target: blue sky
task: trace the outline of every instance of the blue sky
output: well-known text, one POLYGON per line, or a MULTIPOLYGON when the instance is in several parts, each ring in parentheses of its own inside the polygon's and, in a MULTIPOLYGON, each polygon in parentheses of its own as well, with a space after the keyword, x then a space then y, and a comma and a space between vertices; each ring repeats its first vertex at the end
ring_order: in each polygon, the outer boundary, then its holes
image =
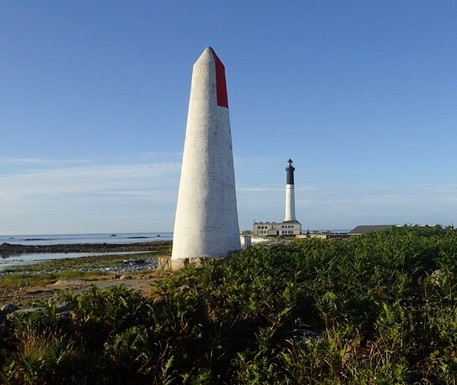
POLYGON ((285 163, 290 157, 295 161, 297 217, 307 229, 348 229, 360 224, 441 223, 445 225, 457 222, 457 163, 455 159, 457 139, 457 3, 453 1, 134 1, 9 1, 0 2, 0 234, 171 231, 173 227, 188 104, 192 65, 206 46, 212 45, 226 66, 233 141, 240 229, 250 228, 253 220, 283 220, 284 210, 285 163))

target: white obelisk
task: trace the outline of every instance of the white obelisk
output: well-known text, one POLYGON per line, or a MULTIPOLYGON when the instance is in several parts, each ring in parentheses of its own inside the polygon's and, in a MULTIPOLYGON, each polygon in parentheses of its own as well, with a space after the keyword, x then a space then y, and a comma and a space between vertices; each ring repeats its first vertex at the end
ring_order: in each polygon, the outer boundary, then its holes
POLYGON ((171 264, 173 269, 178 269, 193 261, 198 261, 202 258, 225 258, 230 254, 240 250, 240 242, 236 198, 231 133, 224 66, 212 48, 207 47, 193 66, 193 72, 182 166, 174 228, 171 264))
POLYGON ((295 168, 293 167, 293 163, 290 158, 287 163, 289 165, 286 169, 286 189, 285 212, 285 217, 284 222, 296 222, 295 211, 295 204, 294 181, 294 174, 295 168))

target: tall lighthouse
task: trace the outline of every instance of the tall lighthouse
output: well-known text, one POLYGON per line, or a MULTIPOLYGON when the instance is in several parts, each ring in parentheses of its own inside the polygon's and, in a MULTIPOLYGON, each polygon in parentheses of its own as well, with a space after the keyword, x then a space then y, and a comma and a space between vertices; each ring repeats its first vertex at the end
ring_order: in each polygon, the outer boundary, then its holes
POLYGON ((230 254, 240 250, 239 226, 238 221, 231 133, 225 73, 225 67, 212 48, 207 47, 193 66, 192 80, 181 174, 174 229, 171 263, 173 269, 178 269, 190 262, 198 261, 202 258, 225 258, 230 254))
POLYGON ((253 234, 260 236, 296 236, 301 234, 302 226, 300 222, 296 220, 295 211, 295 202, 294 179, 294 173, 295 169, 292 160, 290 158, 287 162, 286 175, 285 218, 283 222, 258 222, 254 221, 253 228, 253 234))
POLYGON ((284 222, 296 221, 295 210, 295 202, 294 179, 294 174, 295 168, 293 167, 293 163, 291 159, 287 160, 286 175, 286 188, 285 211, 285 217, 284 222))

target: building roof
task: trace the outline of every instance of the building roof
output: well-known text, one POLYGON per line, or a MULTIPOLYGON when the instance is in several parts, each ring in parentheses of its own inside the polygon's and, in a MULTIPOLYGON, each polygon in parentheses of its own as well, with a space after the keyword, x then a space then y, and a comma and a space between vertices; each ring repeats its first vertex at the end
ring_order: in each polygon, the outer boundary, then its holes
POLYGON ((299 221, 295 220, 290 220, 292 221, 273 222, 255 222, 252 224, 257 225, 264 225, 266 224, 273 225, 292 224, 302 224, 299 221))
POLYGON ((358 235, 365 234, 370 232, 382 230, 397 226, 395 225, 359 225, 349 232, 350 235, 358 235))

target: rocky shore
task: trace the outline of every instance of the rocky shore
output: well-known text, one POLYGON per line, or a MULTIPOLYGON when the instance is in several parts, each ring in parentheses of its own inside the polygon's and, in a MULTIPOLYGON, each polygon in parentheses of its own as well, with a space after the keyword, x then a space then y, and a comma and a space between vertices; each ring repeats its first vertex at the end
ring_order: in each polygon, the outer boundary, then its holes
POLYGON ((27 245, 4 243, 0 244, 0 255, 6 255, 28 253, 61 253, 84 252, 120 252, 143 251, 154 251, 167 250, 173 241, 156 241, 154 242, 143 242, 124 244, 109 244, 105 243, 101 244, 68 244, 46 245, 27 245))
POLYGON ((157 275, 167 274, 167 272, 155 272, 157 265, 157 257, 170 254, 172 241, 158 241, 127 244, 68 244, 29 246, 4 243, 0 245, 0 256, 8 257, 15 254, 54 253, 94 253, 93 256, 51 259, 37 263, 14 266, 0 271, 0 304, 15 304, 21 307, 27 307, 34 302, 50 298, 60 291, 70 290, 74 293, 81 293, 93 286, 104 289, 110 286, 122 284, 126 287, 149 293, 157 275))

